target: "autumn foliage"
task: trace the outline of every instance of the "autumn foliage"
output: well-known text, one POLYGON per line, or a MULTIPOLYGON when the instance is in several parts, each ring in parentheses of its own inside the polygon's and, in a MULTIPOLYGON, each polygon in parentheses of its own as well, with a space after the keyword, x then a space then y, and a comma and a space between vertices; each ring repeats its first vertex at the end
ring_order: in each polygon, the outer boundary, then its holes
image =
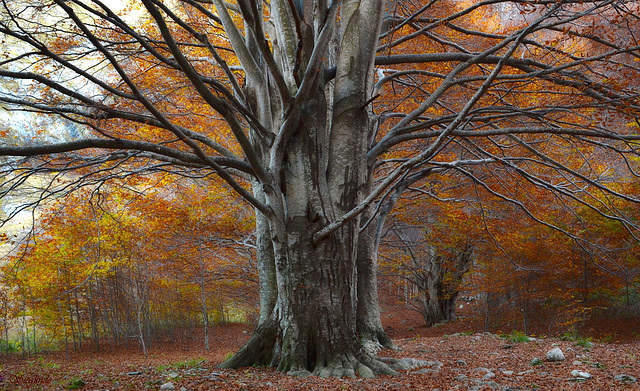
MULTIPOLYGON (((40 215, 37 227, 21 248, 17 249, 2 268, 2 308, 4 319, 29 319, 26 323, 12 326, 21 333, 11 349, 29 352, 54 349, 78 349, 87 344, 93 349, 134 345, 148 349, 156 339, 168 335, 181 339, 181 330, 203 325, 205 310, 210 322, 256 320, 256 274, 252 231, 254 222, 249 209, 222 186, 204 186, 197 180, 155 174, 147 178, 123 180, 92 189, 85 188, 53 203, 40 215)), ((440 299, 454 298, 453 314, 459 302, 470 309, 461 313, 478 318, 483 328, 494 331, 515 329, 530 333, 557 334, 588 329, 591 316, 639 316, 635 302, 640 274, 637 242, 624 223, 607 218, 582 205, 579 198, 559 208, 552 195, 518 178, 481 171, 486 181, 500 179, 501 193, 527 194, 520 205, 508 202, 502 197, 459 177, 454 181, 442 175, 432 176, 404 196, 388 221, 380 248, 382 289, 395 295, 408 311, 415 309, 427 316, 424 299, 430 297, 425 280, 433 277, 435 260, 439 257, 442 277, 440 299), (471 262, 457 278, 455 259, 467 252, 471 262)), ((640 218, 634 205, 617 199, 609 206, 626 212, 634 219, 640 218)), ((636 182, 610 177, 620 192, 638 191, 636 182)), ((9 351, 9 340, 5 340, 5 352, 9 351)))
POLYGON ((39 218, 37 226, 22 246, 18 248, 2 267, 3 319, 30 320, 12 331, 22 334, 15 348, 31 352, 39 350, 80 348, 88 342, 94 348, 139 345, 146 349, 159 337, 203 324, 205 312, 211 323, 230 321, 247 321, 255 317, 256 284, 252 231, 253 221, 251 213, 223 187, 205 186, 194 180, 157 175, 146 178, 121 181, 92 189, 84 188, 50 205, 39 218))
MULTIPOLYGON (((464 308, 462 315, 477 318, 479 327, 491 331, 516 329, 532 334, 557 335, 570 332, 590 333, 593 319, 638 317, 637 297, 640 274, 638 254, 640 249, 632 228, 584 205, 585 200, 578 197, 558 203, 557 196, 516 177, 501 175, 499 184, 487 191, 471 181, 431 177, 412 190, 389 219, 381 249, 381 273, 386 291, 409 308, 419 311, 429 324, 429 314, 424 307, 424 275, 435 278, 436 262, 442 262, 442 298, 455 294, 464 308), (456 278, 456 259, 466 252, 472 252, 472 264, 461 283, 456 278), (519 202, 510 202, 504 194, 520 194, 519 202), (443 185, 454 181, 456 186, 443 185)), ((640 218, 637 207, 633 203, 603 197, 601 203, 626 213, 633 222, 640 218)), ((635 192, 636 181, 630 181, 612 174, 607 180, 620 191, 635 192)), ((488 182, 495 172, 478 173, 488 182)))
MULTIPOLYGON (((174 9, 152 0, 122 11, 144 15, 132 28, 115 16, 90 7, 92 40, 75 28, 86 23, 69 8, 64 18, 73 28, 46 27, 61 34, 46 37, 41 59, 25 66, 30 74, 3 73, 13 78, 47 74, 46 89, 35 82, 23 85, 2 101, 39 112, 32 141, 50 142, 49 121, 76 134, 72 139, 89 145, 24 160, 1 181, 13 188, 41 174, 51 185, 43 195, 35 226, 17 245, 0 268, 0 353, 136 346, 147 352, 160 337, 181 338, 196 327, 205 328, 204 348, 208 348, 207 325, 228 320, 258 323, 258 290, 276 292, 263 315, 265 343, 252 344, 258 356, 283 370, 317 370, 327 376, 382 372, 358 344, 357 326, 359 241, 369 226, 378 229, 371 261, 377 257, 381 286, 408 310, 418 310, 429 327, 460 316, 475 317, 483 329, 552 334, 588 329, 591 316, 639 316, 640 252, 638 100, 637 4, 622 8, 576 2, 391 2, 380 18, 383 30, 365 77, 332 58, 315 52, 325 19, 309 25, 282 10, 282 36, 261 31, 263 22, 277 20, 266 5, 250 10, 231 4, 227 21, 198 1, 174 9), (54 53, 72 54, 88 43, 101 47, 83 54, 105 67, 79 74, 96 90, 81 96, 57 84, 71 68, 54 53), (307 310, 321 300, 327 321, 309 327, 316 314, 307 310), (330 89, 351 77, 362 91, 336 92, 330 89), (329 340, 347 318, 350 329, 337 341, 329 340), (351 318, 334 313, 348 303, 351 318), (304 347, 296 339, 296 327, 305 332, 304 347), (231 25, 240 34, 236 41, 227 34, 231 25), (316 60, 307 75, 300 64, 316 60), (251 53, 233 51, 254 43, 251 53), (287 33, 299 39, 285 47, 287 33), (267 277, 259 282, 258 263, 267 277), (304 302, 312 294, 318 302, 304 302)), ((11 139, 6 154, 31 152, 23 133, 1 130, 0 137, 11 139)), ((327 5, 337 24, 348 10, 327 5)))

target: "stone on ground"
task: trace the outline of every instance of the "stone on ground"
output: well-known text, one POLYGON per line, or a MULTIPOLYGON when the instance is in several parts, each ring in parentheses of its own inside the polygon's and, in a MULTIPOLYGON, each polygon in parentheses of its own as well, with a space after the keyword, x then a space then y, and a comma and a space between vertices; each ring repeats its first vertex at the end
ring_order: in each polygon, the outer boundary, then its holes
POLYGON ((565 357, 561 349, 557 347, 554 347, 554 348, 547 352, 546 357, 548 361, 564 361, 565 357))
POLYGON ((614 375, 614 380, 621 382, 628 383, 636 383, 637 381, 638 380, 634 377, 629 375, 624 374, 620 374, 615 376, 614 375))
POLYGON ((571 373, 571 377, 572 375, 575 379, 576 378, 588 379, 592 377, 589 373, 577 370, 573 370, 571 373))

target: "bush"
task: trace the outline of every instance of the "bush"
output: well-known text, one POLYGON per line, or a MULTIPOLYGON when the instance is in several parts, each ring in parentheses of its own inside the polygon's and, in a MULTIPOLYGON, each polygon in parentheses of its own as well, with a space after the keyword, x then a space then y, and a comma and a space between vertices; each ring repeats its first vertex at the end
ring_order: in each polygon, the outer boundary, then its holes
POLYGON ((11 341, 0 340, 0 353, 3 354, 11 353, 15 353, 17 350, 15 343, 11 341))
POLYGON ((565 341, 570 341, 575 343, 575 345, 585 348, 589 348, 593 345, 591 337, 586 337, 578 335, 576 331, 571 331, 569 332, 565 332, 560 338, 560 340, 565 341))
POLYGON ((515 343, 519 343, 530 342, 530 338, 523 333, 516 330, 513 330, 511 334, 506 337, 508 341, 515 343))
POLYGON ((64 388, 67 389, 79 389, 85 387, 85 382, 81 379, 75 377, 68 381, 64 388))

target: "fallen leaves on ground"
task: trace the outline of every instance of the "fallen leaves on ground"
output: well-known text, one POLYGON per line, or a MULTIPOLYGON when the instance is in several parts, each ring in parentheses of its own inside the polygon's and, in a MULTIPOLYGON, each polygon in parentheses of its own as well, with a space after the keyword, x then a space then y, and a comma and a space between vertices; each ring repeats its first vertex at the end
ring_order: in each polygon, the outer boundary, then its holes
POLYGON ((489 333, 459 333, 434 335, 396 339, 398 351, 384 350, 381 355, 399 358, 407 357, 428 361, 427 366, 402 373, 399 377, 381 376, 374 379, 322 379, 317 377, 295 378, 268 368, 247 368, 236 370, 220 370, 215 366, 240 346, 250 336, 245 325, 216 327, 210 352, 199 347, 200 341, 184 344, 167 343, 154 347, 147 358, 137 351, 127 351, 75 354, 69 362, 65 360, 64 354, 44 355, 34 359, 18 359, 6 360, 0 364, 1 383, 0 390, 57 390, 72 389, 74 380, 82 390, 160 390, 163 383, 168 390, 170 382, 176 390, 407 390, 415 389, 438 390, 639 390, 640 384, 615 379, 617 375, 626 375, 628 380, 640 378, 640 351, 638 342, 580 344, 555 338, 541 338, 526 342, 511 342, 508 338, 489 333), (565 361, 553 362, 546 360, 546 352, 558 346, 565 355, 565 361), (582 379, 571 374, 576 371, 588 373, 592 378, 582 379), (541 364, 531 365, 535 358, 541 359, 541 364))

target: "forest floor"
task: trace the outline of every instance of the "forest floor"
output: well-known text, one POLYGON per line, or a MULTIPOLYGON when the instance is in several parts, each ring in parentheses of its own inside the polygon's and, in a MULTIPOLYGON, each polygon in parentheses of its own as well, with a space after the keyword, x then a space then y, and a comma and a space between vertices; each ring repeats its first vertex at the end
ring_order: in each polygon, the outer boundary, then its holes
POLYGON ((420 326, 417 318, 398 316, 384 319, 389 332, 401 351, 384 350, 381 355, 402 358, 412 358, 426 361, 426 366, 404 372, 399 376, 381 376, 374 379, 323 379, 316 377, 296 378, 265 368, 248 368, 236 370, 219 370, 216 365, 238 349, 250 336, 250 326, 239 324, 213 327, 211 338, 211 350, 204 351, 201 335, 192 331, 153 346, 146 358, 134 343, 128 350, 92 352, 88 351, 73 352, 67 362, 64 352, 29 358, 0 359, 0 390, 70 390, 74 384, 83 390, 95 391, 146 390, 310 390, 538 390, 640 390, 640 374, 640 342, 637 338, 638 324, 617 324, 616 338, 605 341, 569 340, 541 336, 529 342, 513 342, 506 336, 477 331, 478 324, 469 318, 430 328, 420 326), (547 351, 558 346, 564 353, 565 361, 553 362, 546 359, 547 351), (587 373, 592 377, 584 380, 576 371, 587 373), (532 365, 534 358, 542 359, 538 364, 532 365))

